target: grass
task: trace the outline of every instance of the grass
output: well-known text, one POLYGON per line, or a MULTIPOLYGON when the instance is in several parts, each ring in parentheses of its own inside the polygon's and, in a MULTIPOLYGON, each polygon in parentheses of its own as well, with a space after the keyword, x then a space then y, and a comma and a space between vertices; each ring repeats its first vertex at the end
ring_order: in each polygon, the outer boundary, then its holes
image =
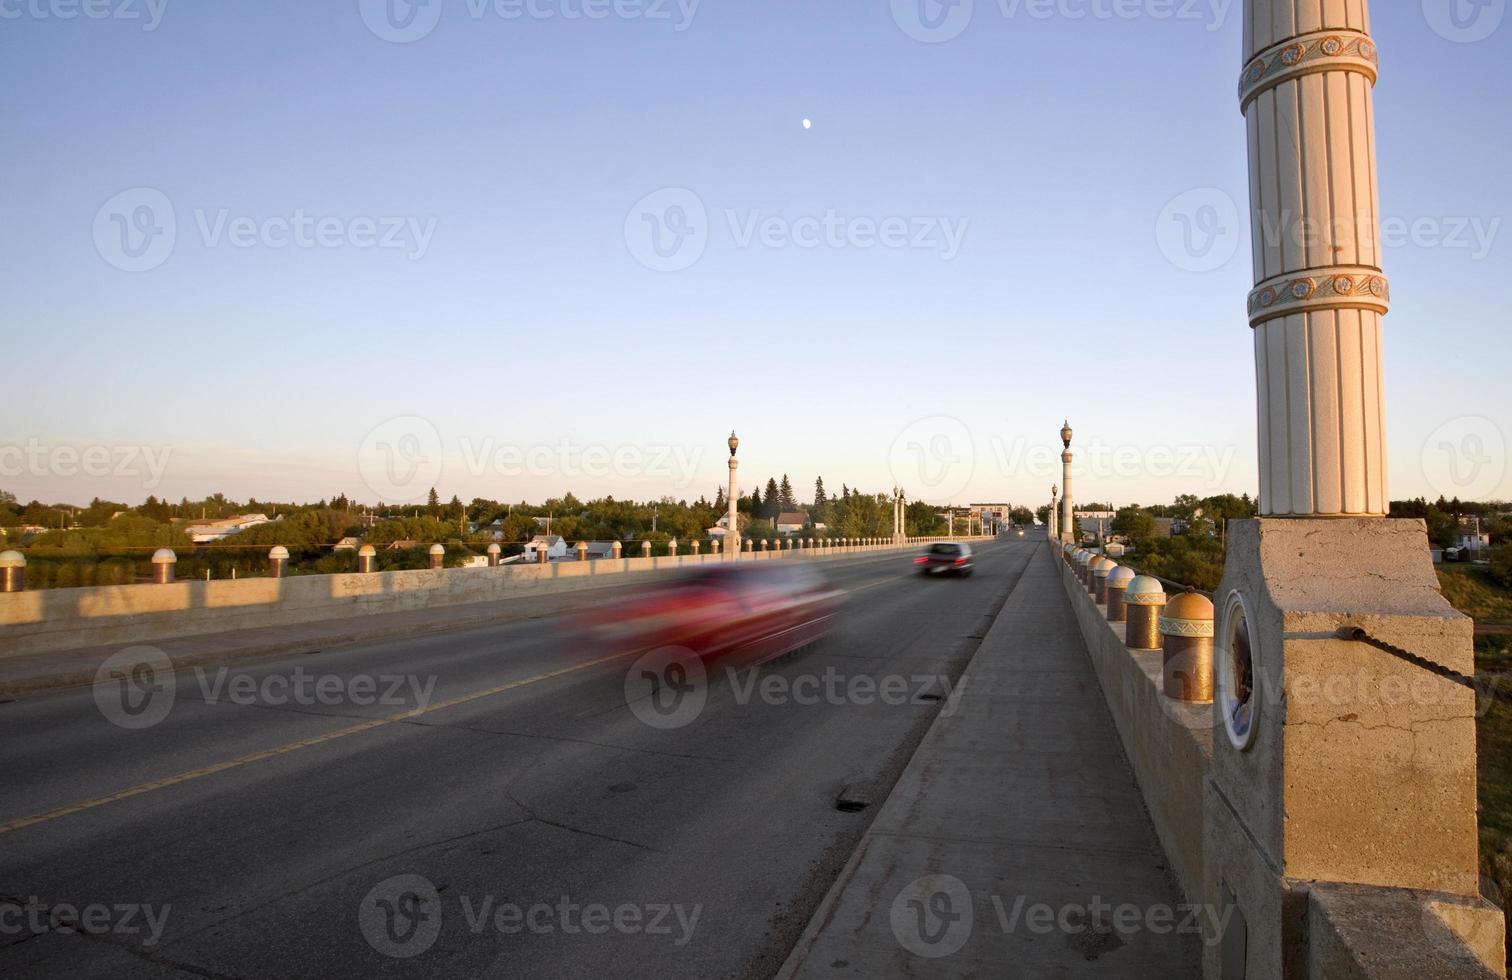
POLYGON ((1492 580, 1485 566, 1446 565, 1437 567, 1439 581, 1444 594, 1455 608, 1476 620, 1477 624, 1512 625, 1512 591, 1502 587, 1492 580))
MULTIPOLYGON (((1479 825, 1481 875, 1496 887, 1487 897, 1505 906, 1512 893, 1512 705, 1494 700, 1477 721, 1479 825)), ((1481 568, 1461 566, 1442 567, 1437 571, 1444 594, 1457 609, 1475 619, 1478 624, 1512 624, 1512 591, 1499 586, 1481 568)), ((1502 690, 1512 690, 1512 634, 1479 635, 1475 640, 1476 674, 1481 683, 1497 683, 1502 690)), ((1507 946, 1512 952, 1512 933, 1507 946)))

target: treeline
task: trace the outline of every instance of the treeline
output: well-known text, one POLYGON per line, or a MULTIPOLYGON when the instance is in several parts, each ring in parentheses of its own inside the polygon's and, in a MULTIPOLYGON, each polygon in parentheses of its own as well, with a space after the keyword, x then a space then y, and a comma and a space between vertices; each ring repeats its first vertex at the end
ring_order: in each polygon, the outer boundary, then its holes
MULTIPOLYGON (((568 540, 620 541, 638 555, 641 542, 650 542, 655 555, 666 554, 673 538, 685 554, 693 540, 704 540, 728 509, 722 487, 713 498, 631 501, 605 497, 584 502, 570 493, 535 504, 475 498, 465 505, 456 495, 445 503, 434 488, 423 505, 366 507, 339 493, 311 504, 231 499, 222 494, 172 505, 153 497, 136 506, 97 499, 85 505, 17 503, 13 496, 0 491, 0 527, 7 528, 5 547, 18 547, 27 555, 29 588, 124 584, 150 580, 152 552, 169 547, 176 553, 179 579, 266 575, 268 550, 277 545, 290 550, 289 574, 326 574, 356 571, 355 549, 334 550, 345 537, 376 547, 381 570, 427 567, 429 546, 442 543, 450 566, 462 564, 498 543, 506 557, 518 553, 534 535, 549 533, 568 540), (260 512, 272 520, 215 542, 194 544, 187 533, 191 521, 219 519, 260 512), (12 530, 25 523, 47 529, 22 535, 12 530), (391 548, 397 542, 415 542, 413 547, 391 548)), ((775 539, 774 519, 781 514, 801 514, 806 537, 882 537, 893 533, 891 496, 852 490, 848 485, 832 497, 817 480, 812 502, 796 502, 786 476, 736 500, 742 537, 775 539)), ((949 524, 934 506, 910 502, 904 516, 908 535, 944 535, 949 524)))
MULTIPOLYGON (((1209 591, 1216 589, 1222 576, 1228 521, 1258 516, 1257 503, 1248 497, 1227 494, 1210 497, 1179 496, 1170 504, 1118 508, 1109 530, 1127 539, 1137 549, 1128 562, 1141 571, 1209 591), (1176 533, 1165 534, 1156 519, 1169 518, 1176 533)), ((1445 549, 1459 545, 1463 518, 1480 517, 1482 532, 1490 536, 1491 543, 1489 575, 1505 587, 1512 587, 1512 522, 1504 513, 1512 509, 1507 503, 1446 500, 1442 497, 1431 503, 1422 498, 1391 502, 1389 517, 1425 519, 1431 544, 1445 549)))

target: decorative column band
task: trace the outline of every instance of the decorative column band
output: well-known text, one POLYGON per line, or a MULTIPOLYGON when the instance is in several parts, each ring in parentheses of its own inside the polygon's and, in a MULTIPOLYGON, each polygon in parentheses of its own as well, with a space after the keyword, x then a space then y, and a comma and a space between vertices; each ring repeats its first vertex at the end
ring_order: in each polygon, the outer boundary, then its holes
POLYGON ((1273 46, 1259 53, 1243 71, 1238 85, 1242 112, 1262 93, 1303 75, 1334 71, 1354 72, 1365 75, 1373 85, 1378 77, 1379 57, 1377 48, 1369 35, 1348 29, 1308 33, 1273 46))
POLYGON ((1158 629, 1161 635, 1179 637, 1213 637, 1215 632, 1213 620, 1192 620, 1162 617, 1158 618, 1158 629))
POLYGON ((1249 295, 1247 305, 1251 328, 1270 320, 1292 315, 1339 309, 1364 309, 1384 315, 1389 311, 1390 291, 1388 279, 1378 269, 1362 266, 1333 266, 1286 273, 1261 282, 1249 295))

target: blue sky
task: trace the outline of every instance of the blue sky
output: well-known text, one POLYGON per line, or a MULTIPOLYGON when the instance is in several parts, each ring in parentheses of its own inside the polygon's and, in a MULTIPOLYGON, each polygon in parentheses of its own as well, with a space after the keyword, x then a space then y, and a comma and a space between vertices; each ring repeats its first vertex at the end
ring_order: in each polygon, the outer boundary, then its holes
MULTIPOLYGON (((744 487, 786 471, 805 494, 815 476, 877 490, 898 482, 922 499, 1043 501, 1057 476, 1056 429, 1069 415, 1088 458, 1076 495, 1132 502, 1256 487, 1254 381, 1244 302, 1250 283, 1244 129, 1234 90, 1241 57, 1238 1, 982 0, 926 42, 905 0, 842 3, 622 0, 592 20, 580 0, 432 0, 410 27, 425 36, 398 44, 383 2, 201 4, 95 0, 105 17, 64 19, 70 0, 0 0, 0 79, 9 93, 0 128, 0 312, 13 370, 0 455, 0 488, 42 500, 200 496, 411 498, 427 490, 517 500, 557 494, 710 497, 725 475, 723 437, 739 429, 744 487), (1198 255, 1182 248, 1180 214, 1217 234, 1198 255), (100 446, 90 467, 69 460, 100 446)), ((1386 253, 1395 302, 1385 330, 1392 495, 1512 496, 1504 455, 1512 430, 1508 327, 1512 24, 1451 25, 1437 0, 1374 3, 1383 66, 1376 94, 1383 212, 1402 239, 1386 253)))

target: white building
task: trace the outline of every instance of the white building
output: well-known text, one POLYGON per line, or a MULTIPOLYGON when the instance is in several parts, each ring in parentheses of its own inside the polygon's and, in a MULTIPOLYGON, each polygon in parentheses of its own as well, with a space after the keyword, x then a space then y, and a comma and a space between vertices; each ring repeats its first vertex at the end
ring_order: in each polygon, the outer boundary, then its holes
POLYGON ((195 544, 219 541, 252 527, 272 522, 265 514, 246 514, 240 516, 215 520, 191 521, 186 528, 186 532, 195 544))
POLYGON ((525 561, 535 563, 541 560, 540 552, 544 550, 547 561, 564 559, 568 553, 568 548, 565 539, 557 535, 537 535, 524 545, 523 557, 525 561))

